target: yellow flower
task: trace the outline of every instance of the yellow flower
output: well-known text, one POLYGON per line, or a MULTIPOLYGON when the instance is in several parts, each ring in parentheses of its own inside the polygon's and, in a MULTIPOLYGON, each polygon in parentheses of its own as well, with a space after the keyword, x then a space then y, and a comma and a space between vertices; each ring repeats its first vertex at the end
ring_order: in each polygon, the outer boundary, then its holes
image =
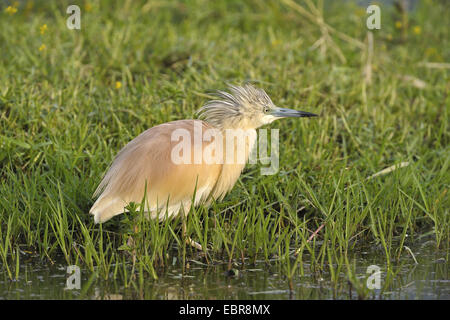
POLYGON ((419 26, 415 26, 413 29, 414 34, 419 35, 421 34, 421 27, 419 26))
POLYGON ((5 10, 5 12, 11 15, 15 14, 17 12, 17 8, 14 6, 8 6, 5 10))
POLYGON ((388 34, 387 36, 387 40, 391 41, 393 38, 391 34, 388 34))
POLYGON ((43 44, 39 47, 39 51, 41 51, 41 52, 46 50, 46 46, 47 45, 43 44))
POLYGON ((120 81, 116 81, 115 83, 115 87, 116 89, 120 89, 122 87, 122 83, 120 81))
POLYGON ((395 27, 399 29, 402 28, 402 22, 398 21, 395 22, 395 27))
POLYGON ((41 35, 45 34, 45 33, 48 29, 47 25, 45 24, 43 24, 40 28, 40 33, 41 35))
POLYGON ((92 9, 92 5, 90 3, 86 3, 85 6, 85 8, 86 12, 90 12, 92 9))

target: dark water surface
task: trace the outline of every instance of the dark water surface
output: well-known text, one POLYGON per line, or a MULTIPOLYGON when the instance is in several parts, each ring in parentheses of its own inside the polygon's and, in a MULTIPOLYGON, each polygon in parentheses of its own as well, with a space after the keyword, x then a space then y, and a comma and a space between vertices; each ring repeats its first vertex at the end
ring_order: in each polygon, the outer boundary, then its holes
POLYGON ((6 272, 0 273, 0 299, 357 299, 363 297, 367 299, 450 299, 450 290, 448 252, 434 249, 433 244, 425 243, 410 248, 413 255, 405 249, 399 262, 391 261, 391 273, 387 273, 386 259, 381 250, 359 251, 350 262, 353 268, 355 276, 364 287, 359 289, 350 283, 346 265, 342 265, 336 281, 332 281, 332 276, 328 267, 321 271, 313 268, 308 261, 308 257, 304 255, 303 273, 295 276, 292 281, 293 290, 289 290, 289 282, 282 272, 282 263, 274 260, 268 264, 261 261, 253 265, 236 264, 233 269, 237 271, 232 277, 227 271, 227 264, 206 265, 197 261, 190 261, 184 275, 179 261, 174 258, 173 265, 158 273, 158 279, 154 280, 147 276, 139 282, 139 275, 126 286, 124 279, 113 279, 105 280, 86 270, 80 269, 80 289, 67 290, 67 265, 63 263, 56 263, 52 265, 31 263, 22 265, 19 280, 9 280, 6 272), (366 284, 369 275, 366 268, 372 264, 381 268, 380 289, 368 289, 366 284))

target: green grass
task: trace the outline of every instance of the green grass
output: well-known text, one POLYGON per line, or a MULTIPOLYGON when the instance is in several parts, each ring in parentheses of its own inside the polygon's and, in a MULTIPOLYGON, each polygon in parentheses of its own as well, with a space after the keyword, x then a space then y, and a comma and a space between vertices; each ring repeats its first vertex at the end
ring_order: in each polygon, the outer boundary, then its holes
MULTIPOLYGON (((448 66, 450 59, 449 28, 440 19, 450 14, 446 2, 422 1, 415 12, 403 13, 382 6, 382 28, 373 32, 373 52, 369 52, 364 9, 350 3, 330 3, 324 13, 324 21, 357 42, 330 32, 328 40, 318 44, 324 30, 305 17, 291 1, 234 1, 142 2, 136 1, 112 2, 99 0, 79 3, 82 10, 81 31, 66 29, 65 1, 35 1, 31 9, 24 0, 13 15, 0 8, 0 264, 10 279, 16 278, 27 256, 36 256, 50 263, 63 257, 67 264, 77 264, 104 278, 121 278, 126 284, 158 277, 176 256, 186 264, 191 259, 207 264, 243 262, 247 265, 259 260, 278 265, 289 280, 304 273, 303 260, 306 254, 316 270, 329 270, 333 282, 343 271, 363 296, 367 293, 355 275, 352 254, 366 246, 380 248, 393 278, 391 263, 410 256, 405 247, 431 237, 435 248, 449 250, 449 126, 450 84, 448 66), (186 223, 187 235, 206 248, 203 254, 186 245, 179 219, 160 223, 143 219, 138 211, 117 217, 102 225, 95 225, 88 211, 93 202, 91 196, 114 156, 127 142, 149 127, 168 121, 193 117, 195 112, 207 99, 207 93, 249 80, 265 89, 277 105, 319 113, 321 118, 277 121, 269 127, 280 129, 280 173, 270 176, 260 176, 260 165, 248 165, 235 187, 225 199, 209 208, 198 208, 188 216, 186 223), (403 162, 409 162, 408 166, 368 179, 374 173, 403 162), (408 25, 396 28, 395 21, 408 21, 408 25), (135 248, 127 247, 128 238, 133 236, 135 248), (367 65, 372 71, 371 81, 366 80, 367 65), (309 241, 312 233, 323 224, 323 228, 309 241), (49 29, 42 35, 39 28, 45 24, 49 29), (128 254, 136 252, 136 263, 128 254)), ((299 1, 298 5, 312 13, 311 3, 321 11, 321 1, 299 1)))

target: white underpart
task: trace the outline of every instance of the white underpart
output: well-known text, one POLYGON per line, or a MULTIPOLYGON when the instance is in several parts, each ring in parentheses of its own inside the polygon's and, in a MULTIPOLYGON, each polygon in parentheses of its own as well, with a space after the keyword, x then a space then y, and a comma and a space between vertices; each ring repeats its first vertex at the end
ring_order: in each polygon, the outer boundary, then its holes
POLYGON ((264 124, 269 124, 273 122, 274 120, 278 119, 278 118, 272 115, 264 115, 262 118, 263 125, 264 124))

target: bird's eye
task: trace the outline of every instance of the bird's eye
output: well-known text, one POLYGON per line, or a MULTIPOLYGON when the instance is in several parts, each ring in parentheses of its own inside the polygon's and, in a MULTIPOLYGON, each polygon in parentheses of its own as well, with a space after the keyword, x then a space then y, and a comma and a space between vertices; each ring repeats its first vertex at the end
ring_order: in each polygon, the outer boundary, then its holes
POLYGON ((263 110, 264 114, 265 113, 269 112, 269 109, 266 105, 263 110))

